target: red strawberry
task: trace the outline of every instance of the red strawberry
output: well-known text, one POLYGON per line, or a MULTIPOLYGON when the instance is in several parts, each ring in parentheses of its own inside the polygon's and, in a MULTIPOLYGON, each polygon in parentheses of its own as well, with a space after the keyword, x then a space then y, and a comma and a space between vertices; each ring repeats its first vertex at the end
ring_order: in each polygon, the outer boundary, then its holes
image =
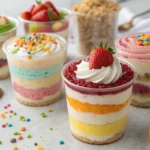
POLYGON ((47 1, 43 4, 48 8, 52 8, 53 11, 59 16, 60 16, 60 13, 59 12, 55 7, 50 1, 47 1))
POLYGON ((101 43, 102 46, 94 49, 93 51, 92 49, 92 51, 89 58, 89 68, 92 69, 100 69, 102 67, 106 67, 112 65, 112 64, 114 60, 113 56, 111 52, 113 52, 112 49, 113 48, 109 48, 107 49, 105 45, 104 47, 101 43))
POLYGON ((31 18, 31 14, 28 12, 26 11, 21 13, 21 18, 25 19, 26 20, 30 20, 31 18))
POLYGON ((47 7, 43 4, 39 4, 35 6, 31 14, 32 16, 41 11, 42 10, 47 10, 47 7))
POLYGON ((28 11, 28 12, 32 14, 33 10, 35 6, 34 4, 32 5, 31 6, 28 11))
POLYGON ((45 10, 42 10, 36 13, 36 14, 31 17, 31 20, 34 21, 38 21, 43 22, 50 21, 49 14, 48 16, 48 11, 44 9, 45 10))

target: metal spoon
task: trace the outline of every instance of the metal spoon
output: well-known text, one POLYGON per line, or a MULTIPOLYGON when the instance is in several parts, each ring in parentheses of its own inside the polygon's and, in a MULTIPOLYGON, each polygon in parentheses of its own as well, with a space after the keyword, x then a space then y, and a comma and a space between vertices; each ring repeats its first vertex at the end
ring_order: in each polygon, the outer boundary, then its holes
POLYGON ((150 9, 149 9, 145 11, 136 15, 133 17, 132 17, 130 21, 123 24, 119 25, 118 30, 120 31, 124 31, 128 30, 133 27, 133 20, 138 17, 148 13, 150 13, 150 9))

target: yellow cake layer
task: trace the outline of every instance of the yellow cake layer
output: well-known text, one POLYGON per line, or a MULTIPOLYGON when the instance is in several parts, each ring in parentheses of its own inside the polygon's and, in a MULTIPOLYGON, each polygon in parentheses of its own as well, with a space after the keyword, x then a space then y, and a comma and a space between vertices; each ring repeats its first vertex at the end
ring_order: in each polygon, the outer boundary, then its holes
POLYGON ((112 105, 103 105, 95 104, 83 103, 78 100, 72 98, 67 95, 66 96, 66 97, 71 107, 73 107, 76 111, 81 112, 87 112, 97 114, 106 114, 114 112, 118 112, 120 111, 128 105, 130 101, 130 98, 126 100, 124 104, 114 105, 110 104, 112 105))
POLYGON ((71 115, 69 116, 70 120, 70 124, 73 129, 74 130, 75 130, 80 133, 88 136, 93 136, 100 137, 109 136, 120 132, 124 130, 125 129, 128 116, 127 115, 120 120, 116 121, 117 122, 101 125, 93 125, 84 123, 77 120, 73 117, 71 115))

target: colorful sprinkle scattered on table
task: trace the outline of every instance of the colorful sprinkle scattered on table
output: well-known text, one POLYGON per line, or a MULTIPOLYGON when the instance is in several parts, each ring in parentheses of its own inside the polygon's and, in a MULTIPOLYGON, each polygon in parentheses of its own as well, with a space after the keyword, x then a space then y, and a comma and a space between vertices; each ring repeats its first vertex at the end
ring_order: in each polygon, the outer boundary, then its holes
POLYGON ((138 34, 136 37, 136 41, 138 46, 150 46, 150 34, 138 34))
POLYGON ((47 117, 45 113, 41 113, 41 115, 43 118, 47 117))
POLYGON ((27 138, 32 138, 31 134, 29 134, 28 133, 27 138))
POLYGON ((14 147, 13 150, 19 150, 18 147, 14 147))
POLYGON ((13 135, 18 135, 18 132, 14 132, 13 135))
POLYGON ((26 129, 27 128, 23 127, 19 130, 24 131, 26 131, 26 129))
POLYGON ((8 127, 12 127, 12 124, 8 124, 8 127))
POLYGON ((7 126, 4 124, 3 123, 2 128, 5 128, 7 126))
POLYGON ((25 116, 20 116, 20 120, 22 120, 24 117, 25 116))
POLYGON ((18 141, 14 138, 13 138, 9 141, 12 143, 16 143, 18 141))
POLYGON ((13 113, 13 110, 8 111, 11 113, 13 113))
POLYGON ((28 118, 27 117, 26 122, 30 122, 31 120, 32 119, 28 118))
POLYGON ((22 136, 18 136, 18 140, 23 140, 23 137, 22 136))
MULTIPOLYGON (((12 132, 12 135, 15 137, 11 139, 8 138, 8 142, 10 139, 10 143, 15 143, 21 141, 19 140, 23 140, 27 138, 29 139, 33 137, 31 136, 33 135, 29 134, 24 135, 25 131, 27 130, 27 126, 26 122, 30 122, 32 120, 29 118, 24 117, 26 116, 20 115, 19 114, 18 121, 19 123, 19 119, 22 123, 20 124, 24 125, 22 124, 26 125, 19 128, 21 129, 15 129, 20 131, 12 132)), ((12 107, 11 106, 10 104, 6 104, 8 105, 4 105, 6 106, 8 110, 7 112, 6 110, 1 114, 0 115, 0 119, 4 119, 5 118, 9 119, 10 118, 10 114, 12 114, 11 116, 13 119, 13 117, 17 119, 15 116, 18 114, 13 110, 12 110, 7 107, 12 107)), ((44 145, 43 145, 44 143, 44 137, 47 132, 42 132, 42 135, 44 136, 39 136, 41 142, 43 146, 39 146, 37 145, 40 145, 35 142, 34 145, 35 146, 38 146, 37 149, 38 147, 38 150, 44 150, 44 145)), ((6 128, 7 129, 9 127, 13 127, 13 126, 15 127, 14 121, 12 125, 12 122, 11 124, 8 120, 6 121, 2 124, 1 125, 2 128, 6 128)), ((44 112, 43 111, 40 115, 44 118, 47 117, 46 113, 44 112)), ((60 145, 64 144, 64 141, 60 140, 59 143, 60 145)), ((14 147, 13 150, 18 150, 20 149, 20 146, 19 149, 17 148, 19 147, 14 147)), ((50 110, 47 110, 47 112, 52 112, 52 109, 48 109, 50 110)), ((54 130, 57 128, 49 128, 49 130, 54 130)), ((23 145, 27 148, 28 148, 30 147, 24 144, 23 145)), ((0 146, 2 143, 2 141, 0 141, 0 146)), ((46 144, 45 142, 45 145, 49 145, 50 144, 46 144)), ((12 119, 10 120, 13 121, 12 119)))
POLYGON ((43 150, 45 149, 41 146, 40 146, 36 149, 39 150, 43 150))
POLYGON ((35 146, 37 146, 39 144, 35 142, 34 145, 35 146))
POLYGON ((62 141, 61 139, 59 142, 60 145, 63 145, 64 143, 63 139, 62 141))

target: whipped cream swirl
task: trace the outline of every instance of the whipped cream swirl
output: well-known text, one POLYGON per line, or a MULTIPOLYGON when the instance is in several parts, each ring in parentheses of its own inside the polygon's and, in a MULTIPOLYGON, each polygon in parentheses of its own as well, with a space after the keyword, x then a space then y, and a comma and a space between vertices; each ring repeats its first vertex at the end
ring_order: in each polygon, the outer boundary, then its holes
MULTIPOLYGON (((47 53, 47 51, 41 50, 41 48, 43 45, 44 44, 40 44, 36 45, 36 50, 34 50, 34 55, 32 55, 33 58, 37 57, 41 56, 39 57, 44 57, 48 56, 52 53, 60 49, 61 47, 61 43, 60 45, 59 41, 56 41, 59 43, 55 44, 52 42, 47 43, 44 47, 46 47, 50 49, 50 53, 47 53)), ((26 57, 27 55, 28 50, 23 47, 19 47, 19 50, 14 54, 13 55, 21 56, 22 57, 26 57)), ((12 51, 13 50, 17 47, 16 46, 15 47, 16 43, 12 43, 12 44, 8 46, 8 50, 9 50, 11 54, 12 51)))
POLYGON ((53 53, 57 51, 61 51, 64 47, 64 42, 59 36, 47 34, 41 33, 34 33, 26 36, 23 36, 12 39, 11 40, 10 44, 8 44, 7 48, 8 52, 12 54, 26 59, 30 59, 39 58, 48 57, 53 53))
POLYGON ((99 83, 104 84, 115 83, 122 75, 122 68, 120 63, 117 57, 116 56, 112 56, 114 57, 114 61, 112 65, 107 67, 103 67, 100 69, 91 69, 90 71, 89 66, 89 62, 87 62, 83 60, 82 61, 78 66, 77 64, 77 71, 75 71, 76 75, 77 78, 81 79, 85 79, 86 81, 90 81, 94 83, 99 83))

